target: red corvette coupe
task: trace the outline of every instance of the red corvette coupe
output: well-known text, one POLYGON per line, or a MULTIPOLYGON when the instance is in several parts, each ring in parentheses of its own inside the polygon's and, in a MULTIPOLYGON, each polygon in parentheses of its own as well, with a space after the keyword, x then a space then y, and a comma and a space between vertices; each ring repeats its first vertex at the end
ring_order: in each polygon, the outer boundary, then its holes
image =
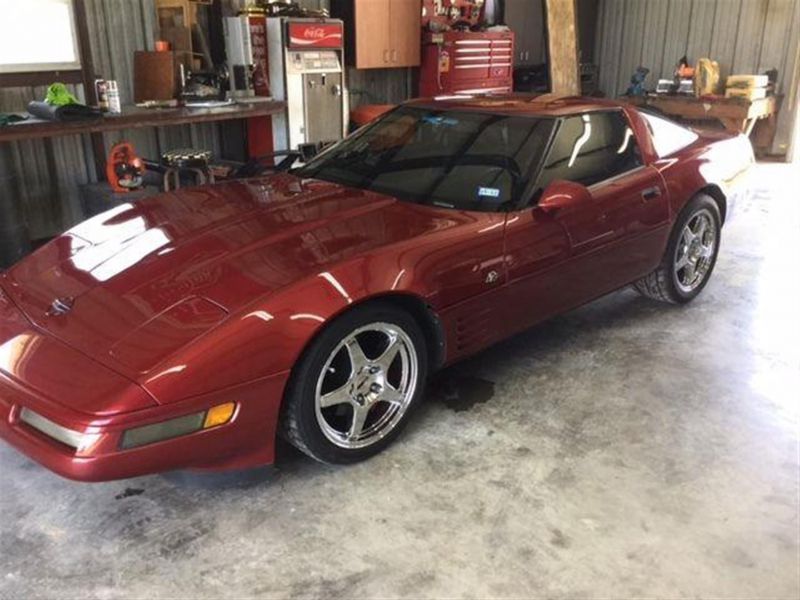
POLYGON ((707 284, 717 258, 721 228, 754 156, 746 136, 698 133, 615 102, 575 98, 511 96, 413 101, 391 111, 297 169, 258 178, 181 190, 115 209, 80 224, 0 275, 0 437, 60 475, 81 480, 107 480, 178 468, 239 468, 271 463, 278 433, 316 460, 347 464, 376 454, 397 438, 424 392, 427 374, 536 323, 631 283, 647 297, 678 303, 690 302, 707 284))

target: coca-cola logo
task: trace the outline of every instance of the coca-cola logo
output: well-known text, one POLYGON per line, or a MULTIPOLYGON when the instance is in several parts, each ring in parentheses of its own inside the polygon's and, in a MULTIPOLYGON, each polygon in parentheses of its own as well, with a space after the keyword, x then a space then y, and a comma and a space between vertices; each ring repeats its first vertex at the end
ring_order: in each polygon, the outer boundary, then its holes
POLYGON ((340 27, 334 24, 310 25, 304 25, 290 24, 289 31, 290 45, 296 47, 341 47, 342 32, 340 27))
POLYGON ((321 39, 325 37, 325 30, 320 27, 309 27, 304 30, 303 35, 304 38, 313 39, 321 39))

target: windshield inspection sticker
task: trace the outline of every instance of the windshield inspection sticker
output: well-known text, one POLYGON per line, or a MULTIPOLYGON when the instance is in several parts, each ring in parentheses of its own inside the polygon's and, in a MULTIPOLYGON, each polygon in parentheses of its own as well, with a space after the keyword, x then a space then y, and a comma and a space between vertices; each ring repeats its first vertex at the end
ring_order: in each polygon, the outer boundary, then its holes
POLYGON ((484 187, 478 187, 478 197, 496 198, 500 198, 500 191, 498 188, 484 187))
POLYGON ((422 118, 423 122, 434 126, 438 126, 442 125, 447 126, 454 126, 458 124, 458 120, 450 117, 446 117, 439 115, 427 115, 422 118))

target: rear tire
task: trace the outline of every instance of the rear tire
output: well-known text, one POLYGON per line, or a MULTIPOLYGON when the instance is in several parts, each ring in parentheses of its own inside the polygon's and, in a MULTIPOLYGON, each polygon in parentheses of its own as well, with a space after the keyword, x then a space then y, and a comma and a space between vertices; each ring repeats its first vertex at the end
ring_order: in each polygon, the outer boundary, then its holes
POLYGON ((720 243, 721 221, 719 207, 712 197, 701 192, 690 200, 678 217, 671 233, 669 242, 661 264, 651 273, 634 283, 634 288, 643 296, 660 301, 681 304, 691 301, 699 294, 708 282, 715 266, 720 243))
POLYGON ((428 371, 428 355, 424 335, 418 324, 408 313, 387 302, 376 302, 354 308, 336 319, 320 333, 305 352, 295 368, 284 399, 281 427, 284 437, 297 448, 318 461, 335 464, 354 463, 368 458, 380 452, 395 440, 405 426, 424 392, 428 371))

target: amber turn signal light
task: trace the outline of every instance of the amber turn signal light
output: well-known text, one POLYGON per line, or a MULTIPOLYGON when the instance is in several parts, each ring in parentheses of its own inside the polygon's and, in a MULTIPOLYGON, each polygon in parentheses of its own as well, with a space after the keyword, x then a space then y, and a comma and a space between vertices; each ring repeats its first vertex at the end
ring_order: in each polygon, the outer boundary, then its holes
POLYGON ((198 431, 229 423, 235 411, 236 402, 228 402, 211 408, 206 411, 183 416, 161 422, 127 430, 122 436, 121 445, 122 449, 129 449, 190 434, 198 431))
POLYGON ((203 426, 204 429, 224 424, 230 421, 234 413, 236 405, 233 401, 227 403, 215 406, 209 409, 206 414, 203 426))

